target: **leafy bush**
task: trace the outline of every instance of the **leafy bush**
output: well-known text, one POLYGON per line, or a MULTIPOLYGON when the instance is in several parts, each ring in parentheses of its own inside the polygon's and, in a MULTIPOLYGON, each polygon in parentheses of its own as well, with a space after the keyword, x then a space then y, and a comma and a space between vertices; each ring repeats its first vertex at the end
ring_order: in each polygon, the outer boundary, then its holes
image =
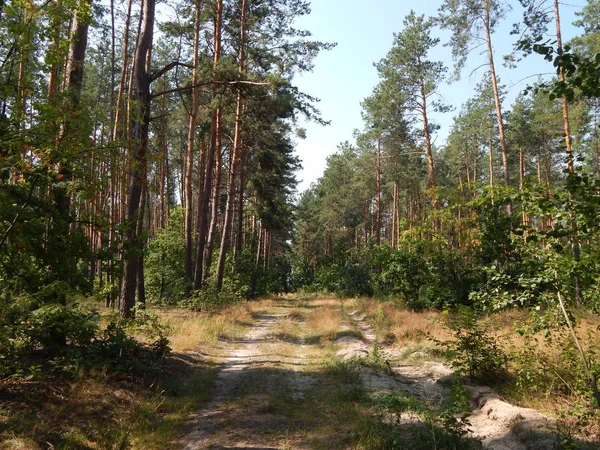
POLYGON ((89 346, 98 333, 97 314, 77 307, 69 307, 57 304, 48 304, 41 307, 31 312, 23 323, 24 327, 24 334, 33 348, 38 347, 48 351, 56 352, 64 350, 67 345, 73 347, 82 347, 89 346))
POLYGON ((508 358, 497 343, 497 338, 490 335, 481 317, 468 307, 461 307, 449 316, 444 325, 453 333, 453 338, 446 341, 441 341, 431 338, 435 343, 443 347, 447 358, 451 361, 451 365, 457 369, 460 373, 473 379, 479 379, 484 381, 506 376, 508 358))
POLYGON ((99 314, 76 305, 68 306, 55 303, 36 307, 37 303, 30 295, 18 299, 4 298, 0 307, 0 377, 10 375, 37 376, 48 371, 68 375, 76 375, 81 370, 94 369, 110 373, 120 372, 129 373, 136 371, 143 372, 157 363, 170 351, 165 330, 156 316, 139 310, 135 319, 128 322, 120 321, 116 315, 109 318, 106 328, 99 327, 99 314))
POLYGON ((479 281, 479 271, 467 265, 463 254, 457 250, 451 249, 441 242, 422 241, 405 241, 398 250, 394 250, 387 246, 374 247, 374 265, 382 269, 381 276, 377 277, 376 294, 383 296, 399 297, 407 308, 417 310, 432 308, 439 308, 468 303, 468 294, 479 281))
POLYGON ((144 259, 144 264, 146 288, 146 294, 151 302, 159 304, 178 304, 185 296, 189 286, 185 276, 185 239, 183 229, 183 212, 181 208, 176 208, 171 213, 168 227, 157 231, 156 236, 149 242, 147 255, 144 259))

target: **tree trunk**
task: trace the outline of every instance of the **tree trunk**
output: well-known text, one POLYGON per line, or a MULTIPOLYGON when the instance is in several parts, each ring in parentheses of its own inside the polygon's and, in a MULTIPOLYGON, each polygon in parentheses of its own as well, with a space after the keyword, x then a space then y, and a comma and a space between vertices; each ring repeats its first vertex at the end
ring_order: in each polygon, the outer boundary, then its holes
POLYGON ((245 163, 247 151, 247 146, 242 146, 239 168, 240 173, 239 176, 239 191, 238 195, 237 224, 236 240, 235 247, 234 256, 239 256, 242 250, 244 237, 244 228, 243 224, 244 212, 244 208, 245 178, 245 163))
POLYGON ((123 272, 119 310, 121 318, 126 319, 132 317, 135 300, 137 274, 138 270, 137 261, 137 255, 143 248, 143 241, 138 233, 138 221, 143 219, 140 215, 140 203, 146 172, 151 100, 150 85, 151 81, 147 66, 147 58, 152 48, 155 11, 155 0, 144 0, 143 20, 136 50, 134 62, 135 66, 136 94, 135 103, 137 110, 133 117, 132 129, 133 133, 133 141, 131 151, 131 163, 125 227, 125 233, 127 245, 123 255, 123 272))
MULTIPOLYGON (((219 130, 219 126, 220 109, 217 107, 213 107, 211 118, 211 135, 206 162, 205 176, 202 193, 203 193, 198 221, 199 233, 196 260, 199 262, 203 261, 208 229, 208 217, 212 180, 212 174, 215 156, 215 152, 221 150, 216 148, 218 142, 217 137, 219 130)), ((220 60, 221 48, 223 0, 217 0, 217 6, 216 15, 214 23, 214 39, 213 80, 212 96, 215 101, 218 87, 216 77, 217 77, 216 70, 220 60)), ((194 289, 199 289, 202 285, 204 280, 203 273, 203 264, 198 263, 195 268, 194 285, 194 289)))
MULTIPOLYGON (((60 128, 57 144, 57 155, 58 177, 61 183, 53 189, 54 203, 58 216, 55 224, 57 233, 56 237, 64 245, 62 257, 57 261, 57 271, 62 281, 69 282, 76 270, 76 259, 70 255, 68 247, 69 243, 70 226, 72 219, 70 215, 71 205, 71 196, 67 190, 68 182, 72 181, 72 165, 74 161, 73 148, 87 137, 80 129, 80 105, 88 31, 89 24, 84 13, 79 10, 91 7, 87 0, 81 0, 82 2, 76 9, 73 20, 69 51, 65 74, 65 88, 69 103, 65 118, 60 128)), ((59 299, 64 303, 66 298, 59 299)))
MULTIPOLYGON (((197 119, 199 104, 198 70, 199 58, 199 46, 201 19, 200 3, 197 1, 196 6, 195 17, 192 71, 192 92, 191 90, 192 102, 188 124, 187 151, 184 186, 185 206, 185 273, 186 279, 190 282, 185 285, 190 286, 193 280, 193 192, 192 179, 194 163, 194 149, 197 119)), ((196 262, 201 265, 201 259, 196 262)))
MULTIPOLYGON (((241 134, 243 110, 243 100, 239 87, 237 91, 236 102, 234 140, 231 155, 231 166, 227 189, 227 196, 224 222, 221 237, 219 256, 217 263, 216 274, 216 288, 219 292, 222 287, 226 257, 230 242, 230 233, 233 214, 233 207, 235 200, 235 177, 240 157, 239 153, 242 145, 241 138, 241 134)), ((238 51, 238 71, 241 76, 245 69, 245 54, 244 49, 246 38, 246 16, 247 0, 242 0, 241 4, 240 23, 240 45, 238 51)))
POLYGON ((376 244, 379 245, 381 244, 381 139, 382 138, 378 137, 376 155, 376 218, 376 228, 375 232, 376 238, 376 244))
MULTIPOLYGON (((144 251, 143 244, 141 244, 141 250, 137 255, 137 304, 143 307, 146 303, 145 283, 144 268, 144 251)), ((139 217, 137 233, 138 237, 144 233, 144 220, 147 202, 147 196, 148 194, 146 186, 143 186, 140 202, 139 217)))
MULTIPOLYGON (((568 173, 574 174, 574 162, 570 129, 569 112, 568 100, 565 94, 562 97, 562 111, 564 135, 566 150, 566 158, 568 173)), ((571 237, 571 245, 574 261, 580 262, 580 246, 578 234, 578 228, 575 219, 572 217, 573 234, 571 237)), ((560 55, 563 51, 561 29, 559 4, 558 0, 554 0, 554 9, 556 28, 557 50, 560 55)), ((582 304, 582 289, 579 277, 574 275, 573 281, 575 286, 575 295, 577 303, 582 304)), ((561 82, 565 82, 564 68, 560 65, 558 75, 561 82)), ((572 199, 574 200, 574 194, 571 194, 572 199)))
POLYGON ((214 181, 212 189, 211 212, 211 217, 206 244, 206 247, 204 251, 204 263, 203 276, 205 281, 209 278, 211 269, 214 246, 216 239, 218 229, 219 215, 219 200, 221 187, 222 173, 221 131, 221 119, 220 114, 218 114, 217 121, 217 130, 216 137, 217 141, 216 148, 217 150, 215 155, 216 159, 214 170, 214 181))
MULTIPOLYGON (((426 150, 426 156, 428 171, 428 179, 427 188, 431 191, 432 205, 435 212, 439 211, 439 204, 435 190, 436 186, 435 173, 435 169, 432 151, 431 135, 429 130, 429 126, 427 112, 427 99, 423 77, 419 81, 422 106, 421 110, 426 150)), ((440 226, 439 218, 435 217, 433 223, 433 227, 434 231, 439 230, 440 226)))
MULTIPOLYGON (((491 31, 490 14, 491 0, 486 0, 485 15, 485 26, 487 49, 490 71, 490 76, 491 80, 497 120, 503 169, 504 183, 507 187, 510 183, 510 179, 507 152, 507 147, 505 139, 505 133, 503 121, 502 110, 495 68, 492 43, 491 38, 491 31)), ((512 206, 509 202, 507 206, 507 211, 510 216, 512 213, 512 206)))

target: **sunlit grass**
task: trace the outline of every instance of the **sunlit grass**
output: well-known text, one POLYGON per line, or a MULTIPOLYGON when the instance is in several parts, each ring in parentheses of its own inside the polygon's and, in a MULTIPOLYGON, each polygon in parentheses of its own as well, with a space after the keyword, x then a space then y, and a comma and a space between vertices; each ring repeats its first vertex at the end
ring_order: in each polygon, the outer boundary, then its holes
POLYGON ((252 323, 252 314, 253 308, 248 303, 229 307, 217 313, 209 313, 193 312, 181 309, 163 309, 158 312, 162 321, 167 328, 171 348, 177 352, 182 352, 196 350, 216 342, 220 339, 233 340, 242 338, 252 323))

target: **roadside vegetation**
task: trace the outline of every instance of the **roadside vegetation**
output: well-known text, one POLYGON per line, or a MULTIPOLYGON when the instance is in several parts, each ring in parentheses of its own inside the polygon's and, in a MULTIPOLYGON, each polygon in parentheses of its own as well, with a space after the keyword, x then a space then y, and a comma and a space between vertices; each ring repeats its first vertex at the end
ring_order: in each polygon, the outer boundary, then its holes
POLYGON ((180 308, 154 308, 138 311, 135 321, 120 322, 112 310, 97 302, 87 301, 73 313, 74 308, 37 309, 40 328, 47 333, 42 336, 29 337, 30 330, 40 331, 29 324, 35 319, 24 317, 21 330, 12 329, 9 343, 13 349, 10 360, 5 356, 0 398, 0 449, 19 449, 57 448, 66 449, 166 449, 189 420, 189 414, 211 398, 217 366, 213 358, 219 356, 218 341, 240 339, 252 322, 252 313, 268 305, 268 301, 247 305, 237 305, 212 313, 191 312, 180 308), (213 357, 199 358, 197 352, 212 352, 213 357))
POLYGON ((463 449, 480 445, 468 434, 469 387, 488 384, 513 404, 534 407, 553 417, 563 449, 600 445, 600 84, 600 1, 588 0, 577 14, 578 37, 562 42, 559 1, 520 0, 524 19, 510 30, 501 26, 509 5, 500 1, 442 0, 436 17, 408 13, 387 54, 375 64, 380 80, 361 105, 364 127, 328 157, 324 174, 303 193, 296 195, 298 161, 293 142, 304 134, 299 117, 325 125, 312 96, 297 89, 294 76, 310 70, 317 55, 335 45, 310 39, 310 32, 294 28, 294 19, 311 12, 305 0, 204 0, 170 5, 175 15, 156 14, 156 0, 99 4, 85 0, 9 0, 0 2, 0 430, 0 449, 168 449, 190 426, 191 413, 215 398, 217 374, 258 322, 273 322, 258 349, 281 357, 252 372, 252 383, 266 388, 257 394, 243 384, 238 414, 250 420, 254 411, 268 422, 278 413, 277 444, 286 432, 316 448, 400 449, 407 448, 463 449), (418 371, 444 361, 456 374, 446 382, 450 398, 426 399, 395 388, 397 363, 418 371), (543 59, 557 76, 534 82, 509 103, 496 70, 498 59, 517 66, 524 57, 543 59), (438 91, 441 84, 459 76, 481 42, 486 44, 480 82, 463 105, 447 105, 438 91), (446 140, 437 146, 435 115, 448 113, 454 106, 457 112, 446 140), (453 65, 432 59, 440 30, 446 33, 453 65), (493 41, 517 35, 511 55, 495 55, 493 41), (364 385, 365 377, 395 386, 382 394, 364 385), (297 382, 301 397, 289 396, 285 379, 297 382))

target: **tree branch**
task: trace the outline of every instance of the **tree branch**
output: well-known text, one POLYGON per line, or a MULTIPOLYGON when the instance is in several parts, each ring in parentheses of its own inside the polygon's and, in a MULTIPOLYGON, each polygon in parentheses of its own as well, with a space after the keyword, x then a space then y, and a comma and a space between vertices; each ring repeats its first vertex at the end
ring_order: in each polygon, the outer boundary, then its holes
POLYGON ((195 68, 192 65, 175 61, 170 63, 161 69, 151 74, 149 78, 150 78, 150 82, 152 82, 159 78, 167 72, 174 68, 175 67, 179 66, 186 67, 191 69, 195 68))
POLYGON ((172 93, 187 91, 199 87, 207 86, 213 83, 214 82, 210 81, 208 82, 193 84, 191 84, 180 87, 169 89, 156 93, 151 94, 151 98, 153 99, 160 96, 172 93))

